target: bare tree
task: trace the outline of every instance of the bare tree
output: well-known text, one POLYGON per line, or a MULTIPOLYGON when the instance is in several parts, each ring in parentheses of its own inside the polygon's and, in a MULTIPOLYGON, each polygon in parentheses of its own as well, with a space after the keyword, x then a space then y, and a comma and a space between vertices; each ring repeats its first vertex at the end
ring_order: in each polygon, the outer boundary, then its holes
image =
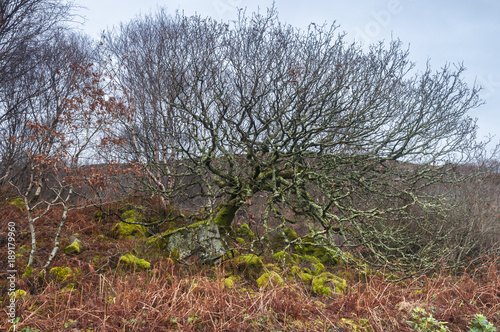
MULTIPOLYGON (((64 3, 60 1, 44 0, 6 0, 0 2, 0 134, 4 137, 11 137, 18 134, 22 130, 26 115, 25 111, 29 108, 30 99, 43 92, 44 86, 39 84, 37 72, 45 60, 47 44, 53 44, 64 27, 64 23, 72 19, 71 11, 74 6, 70 3, 64 3)), ((3 139, 0 143, 0 179, 6 180, 11 169, 20 157, 10 141, 3 139)))
POLYGON ((187 18, 176 17, 179 21, 172 20, 162 9, 155 17, 147 16, 141 19, 136 19, 127 24, 123 24, 118 31, 111 31, 105 37, 105 48, 109 53, 115 67, 115 77, 120 83, 134 111, 133 117, 122 123, 122 134, 128 141, 128 149, 122 157, 128 160, 132 159, 142 165, 145 176, 141 179, 147 190, 160 193, 159 197, 166 208, 171 199, 179 196, 186 188, 178 184, 176 165, 171 162, 180 158, 180 152, 176 146, 178 141, 186 138, 182 125, 176 122, 178 109, 173 104, 179 93, 175 88, 183 74, 177 70, 177 63, 183 59, 171 60, 179 56, 184 56, 178 48, 184 46, 186 42, 184 32, 180 30, 183 20, 188 25, 187 18))
MULTIPOLYGON (((400 262, 393 267, 408 269, 429 267, 450 253, 441 244, 449 231, 440 222, 450 203, 446 194, 434 191, 433 186, 438 183, 459 181, 461 175, 454 166, 469 159, 483 145, 476 142, 476 123, 467 112, 480 105, 477 87, 470 88, 461 80, 464 66, 448 64, 436 72, 428 65, 424 71, 410 75, 414 66, 400 41, 372 45, 365 52, 360 44, 349 44, 335 27, 311 25, 305 32, 279 22, 273 8, 266 15, 241 15, 237 21, 226 24, 198 17, 167 16, 163 13, 134 20, 109 38, 109 46, 119 60, 122 81, 133 105, 133 117, 122 122, 131 141, 131 151, 154 179, 178 175, 166 163, 167 157, 157 157, 163 153, 175 156, 177 165, 182 165, 182 174, 199 178, 200 194, 224 200, 206 215, 224 230, 229 229, 237 211, 256 194, 265 192, 267 199, 267 215, 280 222, 278 229, 305 219, 310 222, 309 237, 320 243, 332 243, 338 233, 348 245, 362 248, 360 254, 381 264, 400 262)), ((160 186, 148 188, 166 197, 172 193, 160 186)))
POLYGON ((54 244, 50 254, 42 266, 44 270, 51 264, 58 251, 61 237, 69 212, 74 209, 79 209, 92 203, 90 187, 104 189, 107 169, 94 168, 89 165, 99 155, 99 151, 116 142, 108 139, 108 133, 113 122, 113 112, 120 112, 120 105, 115 99, 107 97, 105 93, 106 78, 93 67, 91 43, 84 37, 71 34, 61 34, 51 43, 39 48, 40 61, 37 67, 33 68, 28 76, 23 78, 27 80, 25 87, 31 87, 36 91, 23 106, 22 117, 15 120, 23 127, 9 136, 9 141, 23 161, 13 173, 9 183, 23 200, 31 234, 31 251, 27 266, 32 266, 37 252, 37 230, 34 223, 42 220, 49 212, 60 217, 53 239, 54 244))

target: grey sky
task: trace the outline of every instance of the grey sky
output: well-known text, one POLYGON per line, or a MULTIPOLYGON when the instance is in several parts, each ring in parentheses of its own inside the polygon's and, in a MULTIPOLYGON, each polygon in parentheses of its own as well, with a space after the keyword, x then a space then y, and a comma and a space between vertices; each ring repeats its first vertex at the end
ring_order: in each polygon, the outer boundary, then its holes
MULTIPOLYGON (((341 0, 311 0, 307 1, 289 0, 274 0, 281 20, 300 28, 306 28, 309 23, 331 23, 335 21, 340 27, 339 31, 345 31, 350 39, 356 39, 368 43, 398 38, 410 47, 410 58, 417 63, 417 68, 424 68, 428 59, 433 69, 440 69, 446 62, 456 63, 463 62, 467 70, 465 77, 470 86, 475 82, 484 87, 481 95, 486 104, 471 112, 471 116, 478 119, 480 139, 489 134, 495 135, 494 141, 499 142, 500 136, 500 1, 494 0, 459 1, 431 0, 359 0, 353 1, 341 0)), ((102 30, 127 21, 140 13, 146 14, 161 6, 173 13, 177 10, 183 10, 186 15, 198 14, 225 21, 235 19, 237 15, 237 8, 247 8, 247 12, 255 11, 260 7, 261 12, 273 4, 271 0, 84 0, 75 1, 88 9, 81 9, 79 13, 88 19, 82 29, 92 36, 97 38, 102 30)))

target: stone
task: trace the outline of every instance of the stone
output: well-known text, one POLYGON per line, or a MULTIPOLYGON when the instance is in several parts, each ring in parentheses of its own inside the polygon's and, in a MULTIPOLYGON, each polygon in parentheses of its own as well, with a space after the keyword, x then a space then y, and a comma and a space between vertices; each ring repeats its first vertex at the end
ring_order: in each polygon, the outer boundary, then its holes
POLYGON ((202 262, 211 263, 216 263, 225 253, 224 247, 220 237, 219 229, 213 221, 211 222, 202 221, 191 225, 174 230, 166 232, 160 235, 167 243, 166 248, 169 253, 177 259, 182 260, 195 255, 199 256, 202 262))
POLYGON ((137 257, 131 254, 127 254, 122 256, 121 257, 119 261, 119 262, 127 267, 132 268, 136 270, 145 270, 150 268, 151 264, 145 260, 144 259, 140 259, 137 257))
POLYGON ((144 237, 147 232, 144 226, 140 225, 130 224, 128 224, 124 222, 119 222, 112 228, 109 235, 111 237, 116 239, 123 238, 144 237))
POLYGON ((83 248, 83 244, 82 243, 76 236, 72 236, 70 240, 70 244, 63 249, 63 251, 65 254, 72 255, 80 254, 83 248))
POLYGON ((261 288, 266 288, 270 286, 280 286, 284 285, 284 281, 282 277, 277 273, 273 271, 267 273, 265 273, 260 276, 256 281, 260 289, 261 288))
POLYGON ((328 296, 334 293, 341 294, 345 292, 346 286, 346 280, 336 276, 328 272, 324 272, 317 276, 312 279, 312 291, 319 295, 324 295, 328 296))
POLYGON ((115 225, 111 230, 109 236, 116 239, 121 238, 125 238, 142 237, 146 236, 147 232, 146 228, 144 226, 136 224, 128 224, 131 223, 144 222, 144 216, 136 210, 129 210, 122 213, 122 218, 126 222, 120 222, 115 225))

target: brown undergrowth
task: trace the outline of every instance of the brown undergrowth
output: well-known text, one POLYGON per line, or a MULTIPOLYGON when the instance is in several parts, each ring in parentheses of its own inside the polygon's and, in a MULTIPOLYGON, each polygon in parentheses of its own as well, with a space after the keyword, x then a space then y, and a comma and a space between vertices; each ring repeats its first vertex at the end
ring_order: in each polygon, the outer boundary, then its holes
MULTIPOLYGON (((484 257, 463 271, 450 271, 445 269, 440 273, 394 281, 383 273, 370 274, 345 265, 334 272, 347 279, 346 293, 327 296, 315 296, 302 281, 284 277, 286 284, 259 289, 254 281, 239 279, 233 288, 226 287, 223 280, 230 275, 230 267, 222 263, 216 266, 176 263, 160 252, 151 253, 139 239, 114 240, 103 236, 114 222, 103 223, 93 218, 94 209, 74 211, 69 219, 64 239, 77 232, 87 247, 82 254, 75 256, 60 254, 52 266, 66 266, 79 269, 81 273, 73 277, 74 291, 65 290, 67 283, 58 283, 50 279, 36 276, 21 277, 26 258, 18 254, 18 288, 26 291, 27 295, 17 300, 18 331, 37 331, 184 331, 415 331, 408 323, 413 309, 422 308, 438 320, 445 322, 451 331, 465 331, 474 314, 481 313, 496 327, 500 327, 500 260, 495 257, 484 257), (133 250, 139 255, 146 255, 153 267, 146 271, 132 271, 121 268, 117 262, 119 256, 133 250), (96 256, 104 259, 96 261, 96 256)), ((18 248, 29 244, 29 236, 23 229, 22 211, 13 206, 4 205, 1 217, 2 233, 1 244, 5 248, 4 228, 8 220, 14 220, 20 230, 17 235, 18 248)), ((6 274, 1 279, 0 331, 8 331, 11 325, 8 321, 6 305, 9 301, 6 274)), ((49 218, 39 225, 42 256, 50 242, 53 227, 49 218)), ((7 259, 2 249, 1 261, 6 263, 7 259)))

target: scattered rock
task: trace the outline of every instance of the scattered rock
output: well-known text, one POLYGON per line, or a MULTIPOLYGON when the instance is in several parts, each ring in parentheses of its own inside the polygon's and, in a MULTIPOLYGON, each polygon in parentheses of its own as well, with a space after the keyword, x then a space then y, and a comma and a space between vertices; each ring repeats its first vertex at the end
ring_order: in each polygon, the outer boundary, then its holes
POLYGON ((145 219, 143 215, 136 210, 129 210, 122 213, 122 218, 126 222, 120 222, 115 225, 111 230, 109 236, 116 239, 121 238, 144 237, 146 236, 147 232, 146 228, 144 226, 136 224, 128 224, 131 223, 144 222, 145 219))
POLYGON ((150 268, 151 264, 145 260, 144 259, 140 259, 137 257, 131 254, 127 254, 120 257, 119 263, 129 268, 131 268, 135 270, 145 270, 150 268))
POLYGON ((145 226, 133 224, 128 224, 124 222, 118 222, 111 230, 109 236, 116 239, 123 238, 144 237, 147 233, 145 226))
POLYGON ((73 235, 70 240, 70 244, 63 249, 63 251, 65 254, 72 255, 80 254, 83 248, 83 245, 81 241, 74 235, 73 235))
POLYGON ((258 283, 259 288, 265 288, 269 286, 280 286, 284 285, 284 282, 282 277, 277 273, 273 271, 270 272, 266 273, 265 273, 255 281, 258 283))
POLYGON ((319 295, 324 295, 328 296, 334 293, 341 294, 345 291, 346 287, 346 280, 336 276, 328 272, 325 272, 313 278, 312 283, 312 291, 319 295))

